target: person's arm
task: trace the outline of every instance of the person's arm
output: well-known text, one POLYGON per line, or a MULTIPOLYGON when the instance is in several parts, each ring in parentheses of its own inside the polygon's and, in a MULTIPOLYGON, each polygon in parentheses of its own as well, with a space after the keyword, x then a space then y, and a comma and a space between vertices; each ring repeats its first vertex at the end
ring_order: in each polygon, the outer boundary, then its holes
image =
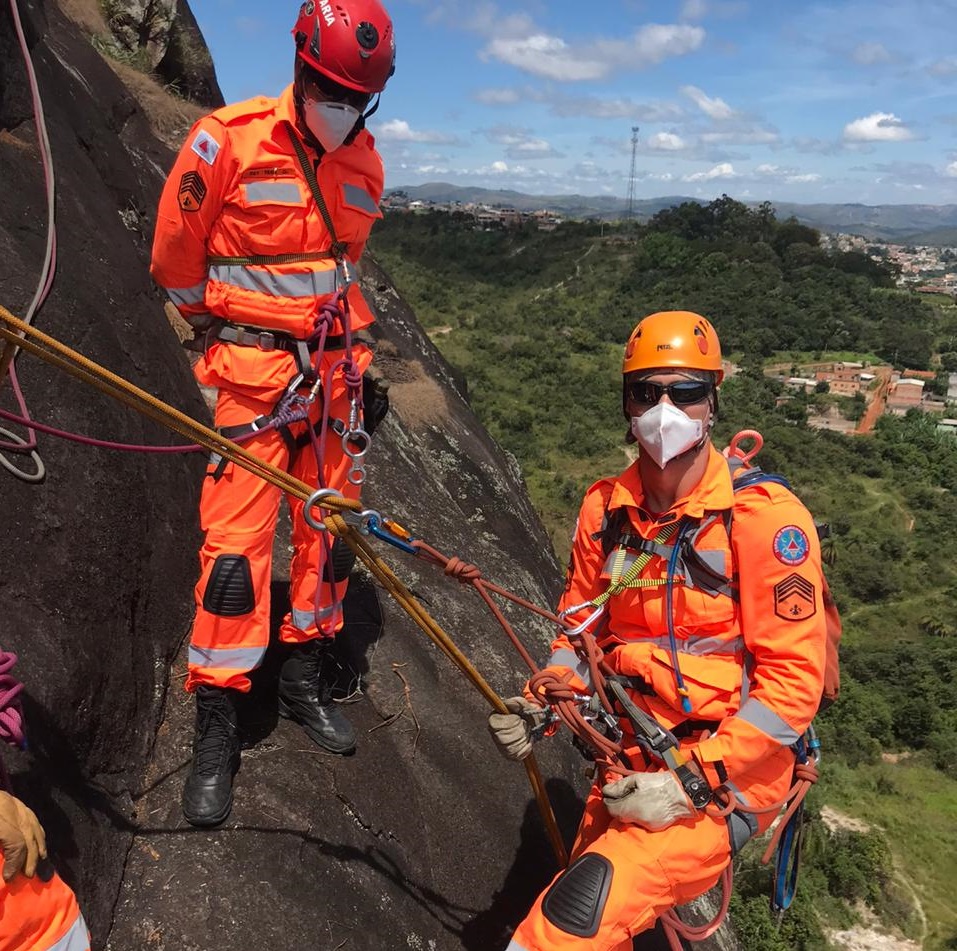
POLYGON ((811 515, 793 495, 776 486, 752 488, 735 504, 732 541, 740 582, 741 626, 750 661, 750 689, 738 713, 723 720, 715 734, 696 745, 694 755, 712 787, 734 780, 783 747, 791 746, 803 735, 818 710, 822 692, 826 642, 826 624, 822 597, 823 577, 819 543, 811 515))
POLYGON ((47 854, 44 832, 35 814, 19 800, 8 793, 0 791, 0 848, 3 858, 3 880, 9 883, 21 870, 26 877, 33 877, 39 860, 46 858, 47 854))
POLYGON ((207 280, 207 245, 210 232, 223 207, 224 195, 234 167, 226 127, 215 118, 208 116, 194 125, 187 137, 164 186, 158 209, 152 252, 151 276, 165 291, 183 318, 192 325, 201 327, 206 314, 205 291, 207 280))

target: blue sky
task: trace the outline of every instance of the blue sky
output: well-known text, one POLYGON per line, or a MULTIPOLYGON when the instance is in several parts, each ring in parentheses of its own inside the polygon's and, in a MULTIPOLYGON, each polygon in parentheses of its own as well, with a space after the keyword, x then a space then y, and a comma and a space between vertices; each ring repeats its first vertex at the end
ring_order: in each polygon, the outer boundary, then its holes
MULTIPOLYGON (((387 188, 438 181, 543 194, 628 195, 633 126, 638 126, 636 197, 683 195, 708 199, 724 193, 747 200, 946 204, 957 201, 957 0, 880 0, 821 3, 777 0, 680 0, 676 2, 533 0, 386 0, 396 31, 397 69, 370 124, 386 164, 387 188)), ((279 92, 292 78, 291 27, 299 7, 251 0, 191 0, 192 7, 211 50, 226 100, 279 92)))

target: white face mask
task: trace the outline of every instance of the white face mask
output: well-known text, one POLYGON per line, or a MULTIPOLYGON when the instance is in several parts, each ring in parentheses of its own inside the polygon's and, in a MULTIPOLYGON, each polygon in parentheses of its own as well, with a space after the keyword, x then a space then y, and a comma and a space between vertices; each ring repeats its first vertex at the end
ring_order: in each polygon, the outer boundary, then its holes
POLYGON ((317 102, 306 98, 303 103, 303 118, 310 131, 326 152, 331 152, 342 145, 360 117, 359 110, 344 103, 332 102, 317 102))
POLYGON ((702 421, 691 418, 685 413, 670 403, 658 402, 654 407, 639 417, 631 417, 631 430, 642 449, 662 469, 673 459, 695 446, 702 439, 703 429, 702 421))

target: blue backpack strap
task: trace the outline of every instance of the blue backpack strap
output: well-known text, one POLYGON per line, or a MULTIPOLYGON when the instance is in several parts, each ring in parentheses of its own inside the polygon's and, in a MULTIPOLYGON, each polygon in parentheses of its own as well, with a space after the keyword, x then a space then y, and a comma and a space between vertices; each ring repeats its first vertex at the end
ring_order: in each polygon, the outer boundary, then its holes
POLYGON ((773 483, 778 484, 789 490, 793 489, 788 480, 779 474, 767 473, 759 468, 755 467, 750 469, 742 475, 735 477, 732 471, 732 483, 734 492, 746 488, 764 483, 773 483))

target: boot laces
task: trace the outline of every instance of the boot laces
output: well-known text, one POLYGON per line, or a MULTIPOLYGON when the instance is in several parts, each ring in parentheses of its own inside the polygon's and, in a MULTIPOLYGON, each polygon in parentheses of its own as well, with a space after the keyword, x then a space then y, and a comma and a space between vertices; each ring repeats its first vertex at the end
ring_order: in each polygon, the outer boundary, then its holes
POLYGON ((230 714, 229 701, 224 697, 217 697, 213 700, 206 698, 200 706, 195 753, 195 772, 201 775, 216 775, 224 772, 231 757, 236 743, 236 727, 230 714))

